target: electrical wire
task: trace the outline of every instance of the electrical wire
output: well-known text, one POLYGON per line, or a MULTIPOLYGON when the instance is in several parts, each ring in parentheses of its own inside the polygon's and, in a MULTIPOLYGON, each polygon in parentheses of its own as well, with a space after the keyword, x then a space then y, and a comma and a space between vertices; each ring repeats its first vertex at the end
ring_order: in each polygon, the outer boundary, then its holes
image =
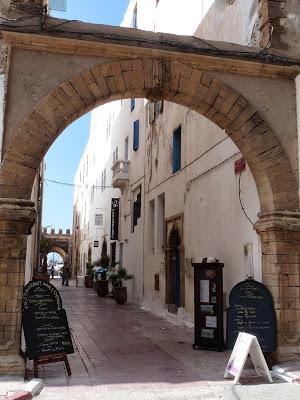
POLYGON ((112 186, 96 185, 88 185, 86 184, 80 185, 64 182, 44 178, 44 182, 45 181, 57 184, 68 187, 73 188, 86 189, 94 187, 96 189, 100 189, 113 188, 112 186))
POLYGON ((240 205, 245 216, 251 224, 253 226, 254 224, 249 217, 246 212, 244 207, 242 203, 241 196, 241 176, 242 170, 241 168, 239 175, 239 188, 238 186, 239 199, 240 205))

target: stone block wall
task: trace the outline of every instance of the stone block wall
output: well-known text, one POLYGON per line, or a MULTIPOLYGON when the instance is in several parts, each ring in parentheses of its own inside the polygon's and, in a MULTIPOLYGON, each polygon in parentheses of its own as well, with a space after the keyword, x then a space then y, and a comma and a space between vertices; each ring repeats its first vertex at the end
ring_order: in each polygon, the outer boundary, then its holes
POLYGON ((299 0, 259 0, 260 10, 259 14, 260 18, 260 46, 264 48, 268 47, 291 50, 296 52, 300 52, 300 4, 299 0))

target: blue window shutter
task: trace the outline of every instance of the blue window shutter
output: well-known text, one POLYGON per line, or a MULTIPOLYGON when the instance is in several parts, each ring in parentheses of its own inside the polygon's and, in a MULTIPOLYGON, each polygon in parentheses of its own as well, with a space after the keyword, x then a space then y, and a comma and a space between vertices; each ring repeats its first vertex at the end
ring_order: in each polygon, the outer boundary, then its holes
POLYGON ((172 167, 173 173, 174 173, 181 169, 181 127, 178 127, 173 133, 173 163, 172 167))
POLYGON ((135 98, 131 98, 131 112, 134 110, 135 106, 135 98))
POLYGON ((136 151, 138 150, 139 146, 139 120, 135 120, 137 121, 134 121, 133 138, 133 150, 136 151))

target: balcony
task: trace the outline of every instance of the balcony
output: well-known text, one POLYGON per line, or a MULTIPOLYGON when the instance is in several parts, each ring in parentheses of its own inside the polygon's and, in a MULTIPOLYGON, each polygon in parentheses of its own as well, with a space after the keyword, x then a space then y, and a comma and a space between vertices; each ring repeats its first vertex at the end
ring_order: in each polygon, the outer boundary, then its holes
POLYGON ((112 169, 113 172, 112 183, 113 188, 117 188, 122 189, 127 185, 128 185, 129 179, 129 171, 130 161, 128 160, 118 160, 120 159, 116 160, 111 169, 112 169))

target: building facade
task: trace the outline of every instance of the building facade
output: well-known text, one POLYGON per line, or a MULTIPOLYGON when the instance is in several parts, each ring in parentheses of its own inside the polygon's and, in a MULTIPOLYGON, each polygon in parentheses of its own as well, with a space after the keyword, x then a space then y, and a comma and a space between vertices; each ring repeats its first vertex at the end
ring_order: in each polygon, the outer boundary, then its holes
MULTIPOLYGON (((192 322, 194 303, 192 262, 199 262, 206 257, 215 257, 225 263, 224 274, 224 292, 227 299, 231 289, 236 283, 249 277, 261 280, 261 250, 258 236, 253 228, 259 209, 259 201, 257 191, 251 172, 242 155, 226 133, 206 118, 188 109, 166 101, 153 101, 142 99, 125 99, 93 110, 90 137, 75 178, 75 185, 84 188, 75 190, 74 205, 74 230, 77 234, 76 251, 82 273, 86 262, 95 260, 100 257, 101 242, 104 237, 108 238, 110 252, 114 259, 134 275, 134 279, 128 283, 130 300, 152 311, 178 321, 192 322), (119 198, 119 227, 117 240, 111 240, 111 198, 119 198), (100 218, 103 225, 96 228, 96 218, 100 218), (100 243, 98 249, 92 246, 95 241, 100 243), (114 119, 110 116, 114 108, 114 119)), ((122 25, 141 29, 198 36, 250 45, 257 39, 254 33, 259 16, 254 1, 227 3, 190 1, 188 6, 174 0, 171 19, 167 2, 161 0, 156 2, 142 1, 130 2, 122 25), (233 31, 231 24, 233 17, 236 25, 233 31), (221 28, 216 30, 219 23, 221 28)))

